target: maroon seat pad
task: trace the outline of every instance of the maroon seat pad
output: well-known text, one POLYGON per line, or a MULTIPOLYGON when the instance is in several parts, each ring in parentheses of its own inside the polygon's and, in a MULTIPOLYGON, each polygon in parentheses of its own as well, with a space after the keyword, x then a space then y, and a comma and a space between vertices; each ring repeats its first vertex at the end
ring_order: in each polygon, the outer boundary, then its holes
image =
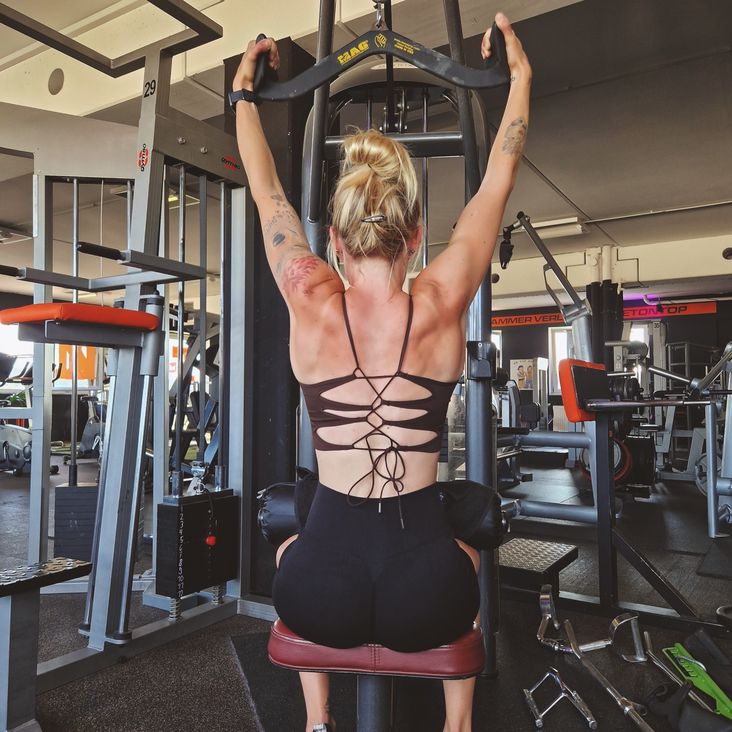
POLYGON ((368 644, 349 649, 336 649, 309 642, 293 632, 278 618, 272 627, 268 647, 270 660, 277 665, 296 670, 342 672, 448 679, 475 676, 484 668, 484 652, 482 632, 476 627, 453 643, 424 651, 411 653, 397 652, 376 644, 368 644))

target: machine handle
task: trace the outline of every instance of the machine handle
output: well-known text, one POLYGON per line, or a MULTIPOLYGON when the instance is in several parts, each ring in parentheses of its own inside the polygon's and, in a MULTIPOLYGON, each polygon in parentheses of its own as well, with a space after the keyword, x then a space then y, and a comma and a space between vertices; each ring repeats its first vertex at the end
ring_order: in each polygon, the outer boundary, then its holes
MULTIPOLYGON (((259 89, 267 73, 268 67, 268 53, 262 53, 257 59, 256 67, 253 82, 253 88, 255 92, 259 89)), ((256 39, 257 43, 268 38, 267 34, 259 33, 256 39)))
POLYGON ((100 257, 117 261, 123 260, 123 255, 119 250, 93 243, 79 241, 77 245, 77 251, 81 253, 100 257))
POLYGON ((13 277, 17 277, 20 276, 20 272, 18 268, 6 265, 0 265, 0 275, 5 275, 13 277))

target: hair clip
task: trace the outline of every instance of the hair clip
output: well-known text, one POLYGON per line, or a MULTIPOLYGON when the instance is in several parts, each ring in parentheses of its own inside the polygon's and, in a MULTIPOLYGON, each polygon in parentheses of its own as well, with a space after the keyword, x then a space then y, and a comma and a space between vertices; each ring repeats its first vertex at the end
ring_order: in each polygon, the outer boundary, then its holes
POLYGON ((386 216, 382 214, 373 214, 360 220, 364 223, 381 223, 386 221, 386 216))

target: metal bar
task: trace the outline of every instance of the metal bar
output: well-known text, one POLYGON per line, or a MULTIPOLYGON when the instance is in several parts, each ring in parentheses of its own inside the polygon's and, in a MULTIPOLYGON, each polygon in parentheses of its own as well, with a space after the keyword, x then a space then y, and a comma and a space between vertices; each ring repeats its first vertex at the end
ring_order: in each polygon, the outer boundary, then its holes
MULTIPOLYGON (((411 156, 416 158, 425 157, 459 157, 463 155, 463 137, 461 131, 402 133, 389 133, 385 135, 396 140, 406 146, 411 156)), ((328 136, 325 141, 325 160, 340 160, 344 136, 328 136)))
POLYGON ((142 340, 141 331, 122 328, 98 326, 91 323, 83 323, 68 321, 45 321, 45 323, 20 323, 18 329, 18 339, 42 343, 89 345, 115 348, 123 346, 130 347, 140 347, 142 340))
MULTIPOLYGON (((501 86, 509 82, 508 65, 501 62, 489 68, 480 69, 470 68, 442 54, 387 29, 368 31, 290 80, 279 82, 265 82, 256 90, 260 99, 270 101, 283 101, 293 99, 329 84, 350 68, 373 55, 388 55, 401 59, 443 81, 450 85, 466 89, 483 89, 501 86), (350 52, 353 47, 365 48, 355 56, 350 52)), ((495 50, 501 42, 493 36, 495 50)))
MULTIPOLYGON (((226 307, 231 301, 233 274, 231 269, 232 247, 232 188, 225 182, 221 182, 220 229, 220 287, 222 292, 230 294, 220 298, 219 331, 219 388, 218 421, 220 426, 228 423, 230 410, 227 401, 230 382, 230 371, 231 361, 229 357, 231 334, 227 315, 232 311, 226 307)), ((219 447, 216 486, 217 490, 226 489, 229 484, 228 468, 230 459, 229 440, 227 430, 219 428, 219 447)), ((241 447, 235 444, 234 451, 238 451, 241 447)))
POLYGON ((656 569, 652 563, 620 534, 617 528, 613 528, 613 544, 628 563, 636 569, 671 607, 678 615, 696 617, 699 615, 694 608, 662 574, 656 569))
POLYGON ((608 607, 614 606, 618 601, 617 563, 613 539, 613 532, 615 525, 614 479, 610 459, 609 417, 605 414, 598 414, 596 423, 595 462, 592 468, 596 488, 598 561, 598 577, 601 602, 608 607))
MULTIPOLYGON (((312 158, 311 162, 309 183, 310 199, 310 206, 306 213, 309 220, 313 222, 321 220, 321 198, 323 187, 324 144, 327 133, 327 118, 330 83, 328 82, 316 88, 314 98, 312 131, 310 144, 312 158)), ((335 23, 335 0, 321 0, 320 5, 316 62, 322 61, 332 52, 333 30, 335 23)), ((320 254, 319 247, 314 247, 314 242, 308 242, 315 253, 320 254)))
MULTIPOLYGON (((192 279, 206 278, 206 267, 189 264, 182 260, 177 261, 159 257, 134 250, 127 250, 122 252, 121 264, 141 269, 174 276, 181 281, 186 281, 192 279)), ((185 205, 181 204, 180 208, 185 218, 185 205)))
MULTIPOLYGON (((395 101, 394 96, 394 61, 393 56, 387 54, 385 60, 385 87, 386 104, 385 117, 383 127, 383 132, 398 131, 394 106, 395 101)), ((384 19, 387 30, 392 31, 392 13, 391 0, 385 0, 383 4, 384 10, 384 19)))
MULTIPOLYGON (((178 282, 177 318, 177 356, 176 367, 177 371, 176 382, 176 418, 173 479, 174 483, 173 495, 181 495, 183 491, 181 471, 183 459, 182 448, 183 429, 186 405, 184 405, 183 364, 184 354, 185 287, 183 282, 178 282)), ((179 168, 179 184, 178 203, 179 207, 178 226, 178 261, 184 264, 186 255, 186 209, 185 205, 186 185, 186 168, 182 164, 179 168)))
MULTIPOLYGON (((252 376, 254 359, 253 347, 254 337, 254 270, 256 213, 251 195, 246 188, 232 190, 231 223, 231 239, 240 243, 231 249, 228 274, 221 277, 221 302, 229 315, 227 330, 230 335, 227 351, 229 364, 237 364, 237 375, 236 379, 228 380, 229 368, 224 369, 225 386, 219 381, 219 401, 226 400, 227 412, 226 433, 231 449, 227 449, 227 469, 228 483, 240 498, 241 519, 240 523, 241 531, 238 581, 232 582, 227 589, 228 594, 241 598, 252 590, 252 571, 255 522, 254 494, 257 489, 247 478, 254 462, 253 451, 254 380, 252 376)), ((222 453, 219 452, 218 462, 222 463, 222 453)))
POLYGON ((565 520, 588 524, 598 524, 597 509, 593 506, 586 506, 566 504, 560 504, 541 501, 518 499, 519 508, 518 515, 533 518, 546 518, 558 520, 565 520))
POLYGON ((357 709, 356 732, 379 732, 392 729, 393 678, 388 676, 359 674, 357 678, 357 709))
POLYGON ((562 286, 565 292, 579 309, 585 306, 582 300, 567 278, 563 270, 558 264, 531 223, 529 218, 522 212, 518 212, 517 218, 542 255, 562 286))
MULTIPOLYGON (((51 364, 54 360, 52 346, 38 341, 33 348, 33 380, 32 419, 31 424, 34 458, 31 462, 31 473, 29 507, 28 563, 42 562, 48 558, 48 533, 50 482, 50 455, 52 404, 51 364)), ((44 175, 33 175, 33 229, 35 233, 33 249, 33 262, 35 267, 53 269, 53 182, 44 175)), ((37 284, 34 290, 34 303, 52 302, 51 287, 37 284)))
MULTIPOLYGON (((206 373, 207 313, 207 278, 205 275, 199 282, 199 421, 198 448, 198 458, 200 462, 205 462, 206 434, 206 425, 204 421, 204 417, 206 402, 206 373)), ((207 267, 208 199, 206 175, 199 175, 199 267, 205 271, 207 267)))
POLYGON ((0 22, 60 52, 112 77, 118 77, 143 67, 147 56, 153 51, 165 51, 171 55, 195 48, 223 36, 223 31, 220 26, 186 3, 179 0, 150 0, 150 2, 191 29, 174 34, 163 40, 112 59, 37 21, 31 17, 18 12, 4 4, 0 4, 0 22))
POLYGON ((653 365, 648 365, 647 370, 651 373, 661 376, 667 379, 677 381, 686 385, 691 384, 691 379, 684 377, 684 376, 653 365))
MULTIPOLYGON (((423 242, 422 263, 423 268, 427 267, 429 260, 429 239, 428 235, 429 225, 429 197, 428 174, 428 156, 422 156, 422 218, 423 234, 422 238, 423 242)), ((422 133, 427 135, 429 131, 428 129, 429 93, 427 88, 423 89, 422 106, 422 133)), ((462 134, 460 134, 460 144, 462 144, 462 134)))
MULTIPOLYGON (((70 448, 70 459, 68 467, 68 483, 72 486, 77 485, 78 479, 77 454, 78 389, 78 345, 74 344, 71 348, 71 397, 70 420, 71 439, 70 448)), ((79 180, 75 177, 72 183, 72 276, 76 278, 79 274, 79 180)), ((78 290, 74 289, 72 295, 72 302, 76 304, 79 300, 78 290)))
MULTIPOLYGON (((78 235, 74 242, 74 248, 76 252, 95 256, 112 260, 121 261, 124 257, 120 250, 105 246, 88 242, 78 241, 78 235)), ((78 272, 73 272, 74 276, 78 276, 78 272)), ((128 200, 128 211, 130 205, 128 200)), ((77 213, 77 222, 78 220, 78 211, 77 213)), ((129 186, 128 193, 129 195, 129 186)))
POLYGON ((198 276, 181 278, 173 275, 164 275, 157 272, 140 272, 121 275, 117 275, 98 278, 89 281, 88 291, 96 293, 118 290, 133 285, 149 285, 153 286, 157 285, 172 284, 182 280, 187 281, 200 279, 198 276))
POLYGON ((17 420, 32 419, 33 411, 31 407, 4 407, 0 409, 0 419, 5 420, 17 420))
MULTIPOLYGON (((468 377, 466 383, 466 478, 487 485, 497 485, 496 472, 496 425, 491 401, 492 383, 490 379, 475 379, 468 377)), ((481 591, 481 624, 483 628, 486 659, 483 675, 494 677, 497 673, 497 641, 500 607, 497 551, 481 551, 480 587, 481 591)), ((478 144, 470 95, 465 89, 457 88, 456 95, 462 137, 465 171, 466 203, 476 194, 481 184, 480 164, 478 160, 478 144)), ((490 269, 468 311, 467 340, 479 343, 490 343, 491 317, 490 269)), ((458 0, 443 0, 445 18, 452 61, 464 67, 463 33, 458 0)))
POLYGON ((728 362, 732 361, 732 342, 729 342, 726 347, 721 358, 719 360, 710 370, 699 383, 697 387, 700 392, 702 392, 709 388, 713 382, 723 370, 728 362))
MULTIPOLYGON (((717 452, 717 407, 715 401, 710 401, 705 410, 707 457, 707 513, 708 537, 714 539, 720 535, 719 526, 719 508, 717 452)), ((732 425, 727 425, 727 429, 732 429, 732 425)))
POLYGON ((70 289, 78 289, 86 291, 90 291, 90 283, 88 279, 52 272, 54 271, 28 267, 21 267, 19 271, 18 279, 22 281, 27 281, 35 284, 46 285, 50 287, 62 287, 70 289))
POLYGON ((590 447, 591 442, 590 436, 585 432, 567 432, 534 430, 525 435, 517 435, 516 439, 519 445, 523 447, 543 447, 576 448, 582 449, 590 447))

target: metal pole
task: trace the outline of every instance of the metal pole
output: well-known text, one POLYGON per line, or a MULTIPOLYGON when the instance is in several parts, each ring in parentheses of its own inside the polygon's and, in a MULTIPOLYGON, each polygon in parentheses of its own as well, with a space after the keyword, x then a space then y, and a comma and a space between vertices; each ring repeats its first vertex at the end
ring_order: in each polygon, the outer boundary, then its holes
MULTIPOLYGON (((177 362, 176 385, 176 420, 174 453, 175 457, 173 476, 173 494, 177 496, 181 495, 183 491, 182 466, 183 461, 182 448, 183 427, 185 411, 183 381, 183 363, 185 304, 185 284, 182 280, 178 282, 177 321, 177 362)), ((185 165, 181 164, 179 170, 178 202, 179 206, 178 227, 178 259, 181 263, 185 261, 186 214, 185 209, 186 183, 186 172, 185 165)))
MULTIPOLYGON (((706 430, 707 481, 707 508, 708 536, 713 539, 719 537, 719 526, 717 472, 717 406, 713 398, 705 408, 706 430)), ((727 397, 732 400, 732 395, 727 397)), ((728 424, 727 429, 732 429, 728 424)))
MULTIPOLYGON (((315 91, 314 100, 314 116, 311 139, 312 159, 309 182, 310 196, 310 205, 306 215, 311 222, 320 221, 325 136, 327 135, 327 118, 330 84, 324 84, 315 91)), ((319 19, 317 56, 315 61, 320 61, 331 53, 333 38, 333 30, 335 23, 335 0, 321 0, 319 19)), ((310 246, 317 254, 322 255, 314 246, 315 242, 309 241, 310 246)))
MULTIPOLYGON (((198 459, 201 463, 205 463, 205 446, 206 428, 204 417, 206 402, 206 345, 207 323, 207 278, 205 275, 199 282, 199 402, 198 459)), ((207 179, 206 175, 199 175, 199 264, 205 271, 207 263, 207 227, 208 223, 207 210, 208 206, 207 197, 207 179)))
MULTIPOLYGON (((495 485, 496 453, 493 424, 494 418, 491 401, 492 379, 470 378, 470 362, 466 384, 466 475, 468 479, 487 485, 495 485)), ((486 653, 486 664, 482 674, 492 676, 497 675, 497 639, 499 611, 498 578, 498 563, 495 551, 482 551, 480 576, 481 596, 481 617, 486 653)), ((466 200, 472 198, 480 188, 481 179, 477 140, 472 106, 468 90, 460 88, 455 90, 463 142, 466 188, 466 200)), ((476 344, 475 353, 487 351, 486 344, 490 344, 491 318, 491 287, 489 270, 469 309, 467 341, 476 344)), ((459 6, 457 0, 443 0, 449 42, 452 59, 464 65, 463 37, 459 6)))
MULTIPOLYGON (((230 264, 231 252, 231 230, 232 190, 223 180, 221 184, 220 235, 220 302, 219 325, 219 355, 218 420, 219 444, 217 470, 216 489, 221 490, 227 488, 229 478, 228 473, 229 445, 227 426, 228 422, 228 389, 229 371, 227 362, 229 350, 227 340, 230 334, 227 318, 227 302, 230 298, 232 275, 230 264)), ((237 445, 235 449, 241 449, 237 445)))
POLYGON ((614 479, 610 458, 609 413, 597 412, 596 417, 595 428, 595 461, 592 467, 596 491, 598 546, 598 573, 600 602, 603 608, 612 608, 617 606, 618 600, 617 561, 613 539, 615 520, 615 506, 614 479))
MULTIPOLYGON (((70 459, 68 468, 68 486, 78 486, 77 446, 78 414, 78 346, 74 344, 71 348, 71 397, 70 420, 71 437, 70 448, 70 459)), ((72 277, 79 277, 79 253, 77 248, 79 241, 79 179, 75 177, 72 183, 72 277)), ((72 301, 75 305, 79 300, 77 288, 72 291, 72 301)))
MULTIPOLYGON (((428 202, 429 202, 428 191, 428 157, 422 157, 422 215, 423 235, 422 239, 423 243, 422 262, 423 268, 427 267, 429 262, 428 241, 429 211, 428 202)), ((422 133, 428 133, 428 120, 429 92, 426 86, 423 90, 422 109, 422 133)))

